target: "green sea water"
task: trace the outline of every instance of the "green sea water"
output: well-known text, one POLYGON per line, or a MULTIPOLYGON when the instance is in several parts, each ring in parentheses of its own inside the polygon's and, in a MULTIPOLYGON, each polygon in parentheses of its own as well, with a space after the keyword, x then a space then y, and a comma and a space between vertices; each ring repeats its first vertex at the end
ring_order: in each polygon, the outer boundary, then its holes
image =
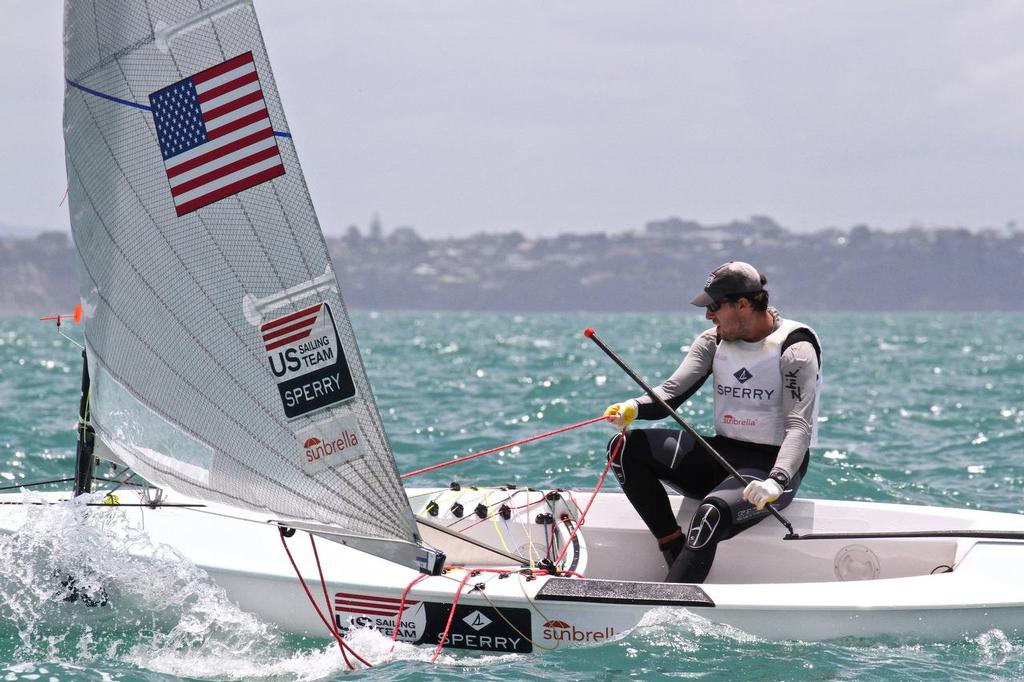
MULTIPOLYGON (((372 633, 359 633, 353 645, 379 663, 373 670, 349 674, 330 642, 286 635, 235 607, 204 574, 168 548, 154 548, 166 568, 143 571, 128 558, 127 548, 93 529, 83 533, 76 509, 60 509, 14 536, 0 537, 0 680, 338 679, 658 679, 815 680, 1024 679, 1024 639, 995 630, 976 637, 928 644, 890 639, 825 642, 778 642, 756 638, 688 616, 657 610, 625 637, 590 648, 520 658, 448 654, 430 665, 430 652, 407 645, 388 655, 389 643, 372 633), (91 610, 52 599, 52 567, 70 563, 91 565, 117 600, 114 608, 91 610)), ((820 413, 820 443, 800 492, 806 496, 952 506, 1024 513, 1024 315, 821 315, 796 316, 816 327, 823 341, 825 390, 820 413)), ((691 338, 707 324, 697 315, 513 315, 356 313, 354 321, 362 353, 402 472, 597 416, 608 403, 637 395, 637 387, 580 333, 588 325, 653 383, 674 370, 691 338)), ((79 351, 44 324, 26 317, 0 317, 0 486, 67 476, 72 470, 80 366, 79 351)), ((608 427, 598 424, 423 476, 419 483, 524 484, 592 489, 602 466, 608 427)), ((706 388, 684 408, 692 424, 704 432, 710 428, 710 391, 706 388)))

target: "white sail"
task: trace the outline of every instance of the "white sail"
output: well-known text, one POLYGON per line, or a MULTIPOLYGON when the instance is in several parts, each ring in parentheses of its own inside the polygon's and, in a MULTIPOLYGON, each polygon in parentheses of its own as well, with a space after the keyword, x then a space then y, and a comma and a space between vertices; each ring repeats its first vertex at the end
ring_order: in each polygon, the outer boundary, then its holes
POLYGON ((287 126, 254 11, 248 0, 223 2, 100 0, 85 2, 67 0, 65 12, 65 141, 73 233, 77 249, 88 356, 92 376, 91 417, 102 445, 149 480, 189 494, 334 526, 377 547, 391 540, 409 557, 418 537, 287 126))

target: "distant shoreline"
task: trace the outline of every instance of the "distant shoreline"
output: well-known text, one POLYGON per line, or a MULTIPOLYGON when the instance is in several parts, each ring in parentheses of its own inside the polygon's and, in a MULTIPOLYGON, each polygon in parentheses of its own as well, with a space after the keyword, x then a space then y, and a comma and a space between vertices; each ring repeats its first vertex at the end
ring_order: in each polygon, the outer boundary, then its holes
MULTIPOLYGON (((766 275, 773 302, 788 310, 831 312, 975 312, 1024 311, 1024 298, 1019 293, 1024 257, 1024 232, 1012 225, 1000 230, 970 231, 964 228, 910 229, 896 232, 875 231, 864 225, 845 230, 830 229, 808 234, 790 232, 765 216, 710 227, 677 218, 649 222, 643 229, 619 233, 564 234, 552 237, 526 237, 519 233, 483 233, 461 238, 426 239, 407 226, 385 232, 377 222, 365 233, 352 225, 344 236, 326 238, 348 307, 363 311, 540 313, 545 312, 670 312, 684 310, 709 270, 728 259, 751 261, 766 275)), ((0 314, 34 314, 68 309, 79 298, 74 249, 68 232, 44 232, 34 236, 0 236, 0 314)))

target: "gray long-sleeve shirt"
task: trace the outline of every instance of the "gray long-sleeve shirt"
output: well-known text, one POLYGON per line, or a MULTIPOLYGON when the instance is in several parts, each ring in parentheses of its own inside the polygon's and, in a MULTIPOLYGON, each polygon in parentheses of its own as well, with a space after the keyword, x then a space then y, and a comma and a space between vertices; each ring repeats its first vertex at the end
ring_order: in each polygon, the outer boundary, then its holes
MULTIPOLYGON (((810 444, 814 415, 814 407, 817 396, 818 358, 814 347, 810 341, 796 341, 781 354, 780 371, 785 379, 782 398, 785 417, 785 435, 772 470, 781 472, 791 478, 798 469, 810 444)), ((686 401, 699 389, 710 375, 717 346, 716 328, 712 327, 697 336, 679 367, 660 385, 654 388, 654 392, 674 408, 686 401)), ((644 395, 636 398, 639 419, 662 419, 668 414, 648 396, 644 395)), ((772 309, 776 330, 781 320, 777 312, 772 309)))

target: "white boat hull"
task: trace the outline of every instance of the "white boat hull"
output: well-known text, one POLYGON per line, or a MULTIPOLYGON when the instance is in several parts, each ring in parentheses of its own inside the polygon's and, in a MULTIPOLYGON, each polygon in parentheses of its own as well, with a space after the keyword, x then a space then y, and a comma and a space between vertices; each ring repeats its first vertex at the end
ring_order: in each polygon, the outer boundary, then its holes
MULTIPOLYGON (((666 569, 651 537, 622 494, 601 493, 590 510, 574 560, 581 577, 527 576, 494 555, 472 564, 475 547, 455 542, 448 550, 450 563, 466 566, 420 580, 409 593, 399 629, 400 640, 435 646, 447 622, 449 610, 467 570, 485 570, 467 579, 446 643, 455 648, 521 653, 598 643, 630 631, 653 608, 675 609, 761 637, 806 640, 890 636, 920 640, 957 638, 998 628, 1008 634, 1024 631, 1024 587, 1018 577, 1024 558, 1024 541, 959 537, 783 541, 784 529, 771 518, 721 545, 709 580, 700 586, 658 583, 666 569)), ((309 603, 282 546, 279 532, 268 515, 210 503, 203 507, 92 507, 92 514, 120 513, 158 544, 167 544, 210 575, 240 607, 289 632, 329 638, 328 630, 309 603)), ((330 615, 339 626, 369 625, 391 635, 402 593, 420 573, 335 542, 318 538, 316 545, 330 599, 330 615)), ((797 499, 785 512, 798 532, 961 530, 1024 531, 1022 515, 884 504, 797 499)), ((534 512, 544 503, 527 504, 509 520, 479 519, 470 512, 477 497, 505 492, 468 490, 464 492, 410 490, 413 506, 418 512, 430 500, 441 501, 435 522, 463 529, 480 541, 527 556, 543 542, 548 526, 537 525, 534 512), (455 499, 467 501, 461 518, 449 513, 455 499)), ((309 535, 299 532, 287 541, 298 566, 322 610, 323 596, 309 535)), ((0 505, 0 532, 15 532, 44 505, 0 505)), ((683 521, 692 513, 693 501, 672 497, 683 521)), ((32 498, 54 502, 68 497, 54 492, 32 498)), ((121 503, 138 502, 136 493, 119 491, 121 503)), ((167 503, 197 502, 168 494, 167 503)), ((0 496, 7 504, 23 499, 18 494, 0 496)))

